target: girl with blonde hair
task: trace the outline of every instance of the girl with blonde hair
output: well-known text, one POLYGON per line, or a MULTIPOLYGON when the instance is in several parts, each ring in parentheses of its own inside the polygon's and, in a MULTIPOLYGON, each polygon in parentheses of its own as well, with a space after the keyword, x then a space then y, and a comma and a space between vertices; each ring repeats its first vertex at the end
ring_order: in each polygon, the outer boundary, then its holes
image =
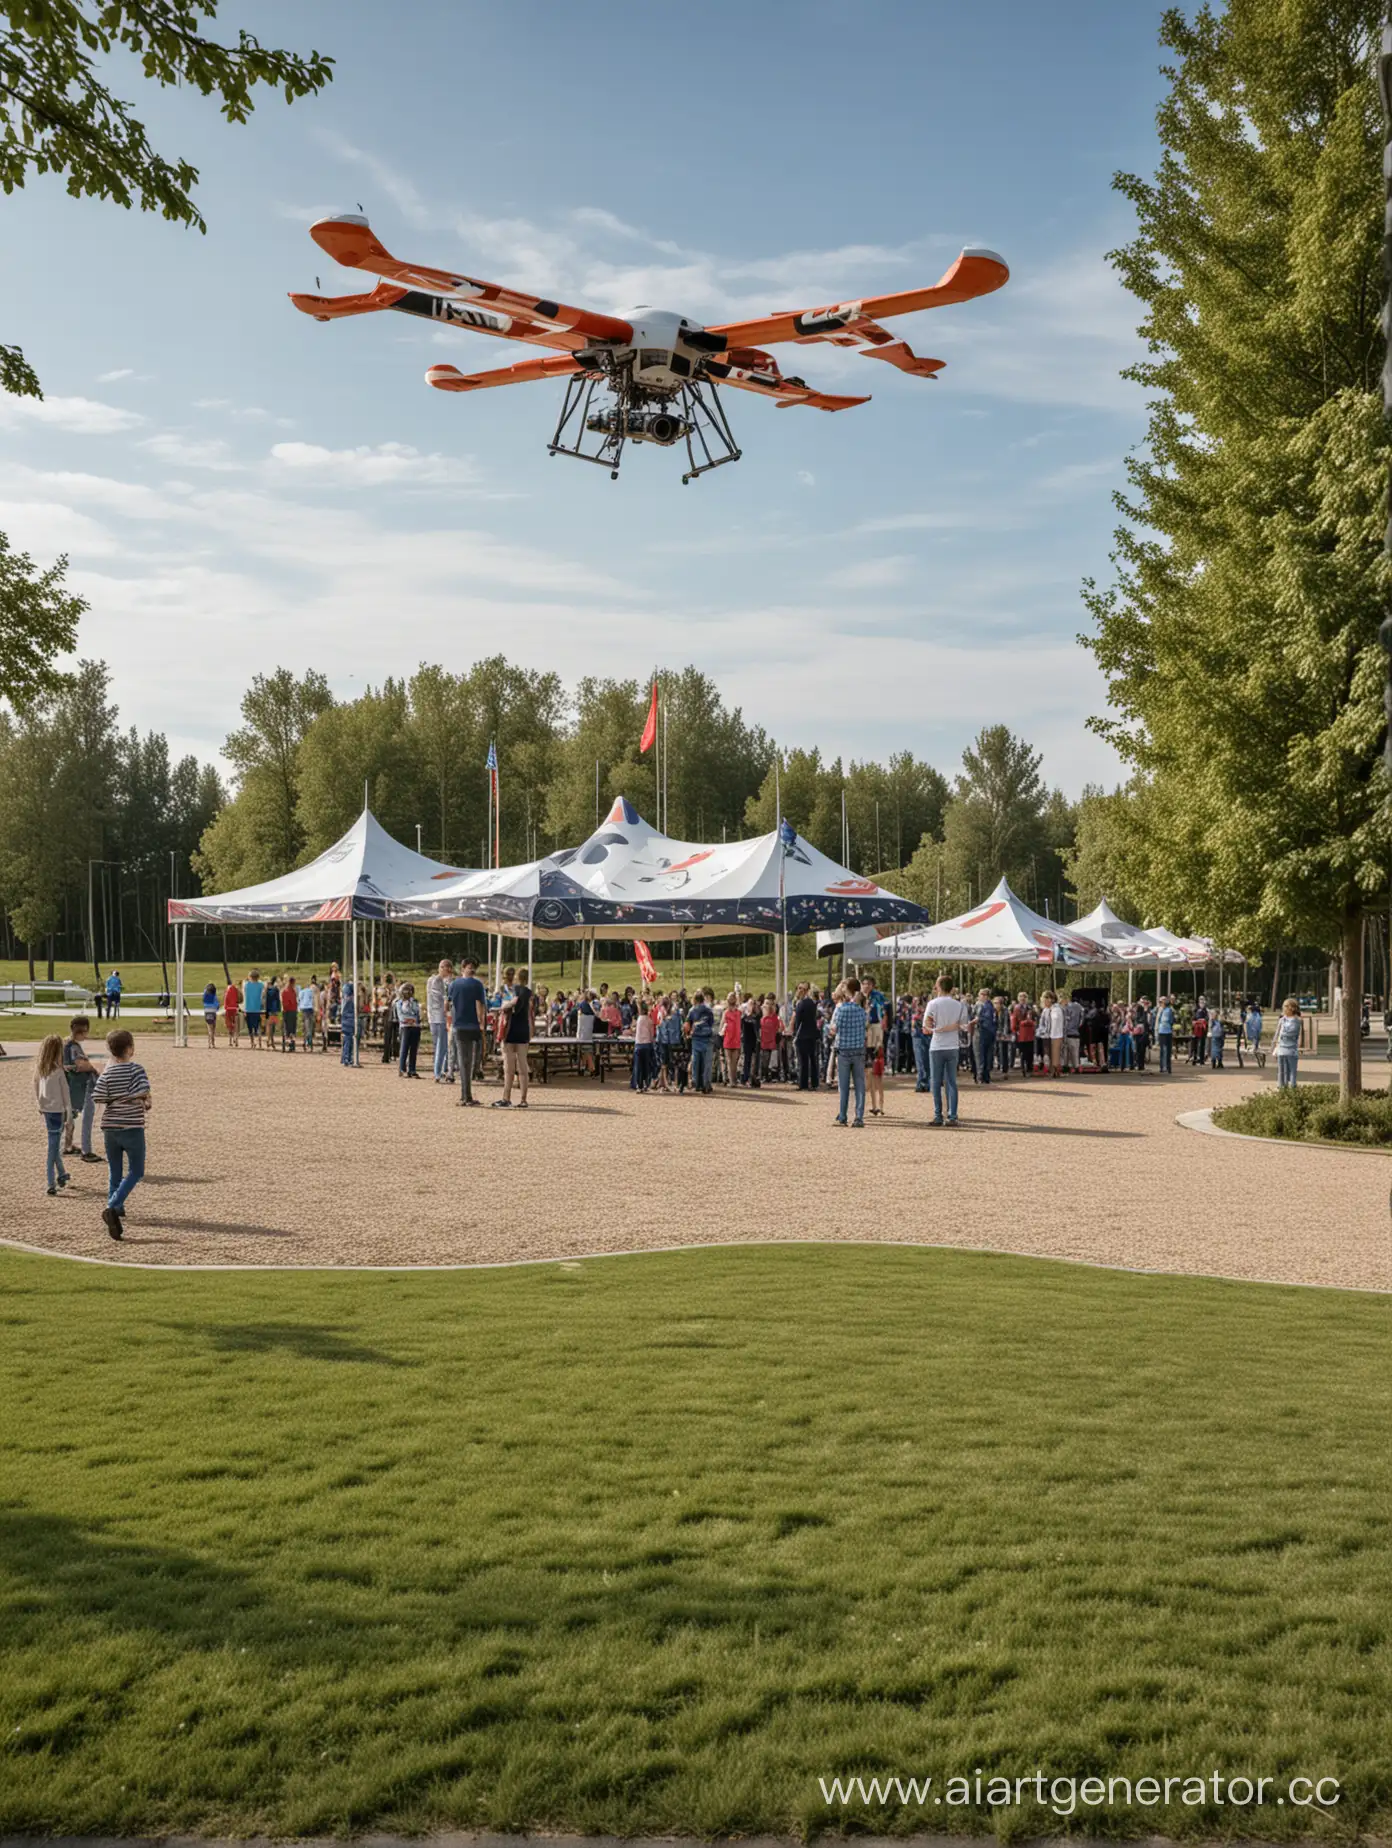
POLYGON ((70 1182, 62 1157, 62 1146, 65 1127, 70 1113, 69 1089, 62 1065, 63 1042, 59 1035, 49 1035, 42 1041, 35 1067, 34 1088, 38 1108, 43 1117, 47 1133, 46 1179, 48 1196, 54 1196, 70 1182))

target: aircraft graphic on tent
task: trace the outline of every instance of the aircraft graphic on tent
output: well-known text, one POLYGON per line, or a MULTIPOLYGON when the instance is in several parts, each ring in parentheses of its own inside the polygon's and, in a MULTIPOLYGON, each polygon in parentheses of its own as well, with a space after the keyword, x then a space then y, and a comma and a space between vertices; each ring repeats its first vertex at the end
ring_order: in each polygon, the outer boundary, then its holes
POLYGON ((1044 917, 1025 904, 1003 879, 987 899, 967 913, 917 931, 902 932, 881 941, 878 952, 880 959, 1007 964, 1063 964, 1067 966, 1113 966, 1120 960, 1093 937, 1044 917))
POLYGON ((323 923, 387 917, 389 901, 397 894, 418 889, 439 878, 458 879, 462 872, 410 849, 386 832, 366 807, 350 829, 313 861, 276 879, 226 893, 168 901, 169 923, 205 922, 231 924, 323 923))
POLYGON ((642 906, 644 938, 703 937, 749 931, 803 933, 823 926, 905 924, 927 921, 925 909, 834 862, 788 825, 751 839, 714 844, 677 841, 660 833, 622 796, 615 802, 604 822, 580 847, 553 856, 554 864, 594 897, 642 906))

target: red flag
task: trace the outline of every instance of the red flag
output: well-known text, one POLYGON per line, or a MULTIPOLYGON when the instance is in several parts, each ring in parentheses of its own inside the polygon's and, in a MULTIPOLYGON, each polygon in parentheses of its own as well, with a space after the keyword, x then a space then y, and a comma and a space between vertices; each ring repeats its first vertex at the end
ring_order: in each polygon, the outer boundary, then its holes
POLYGON ((635 939, 634 946, 635 957, 643 982, 649 986, 656 985, 657 975, 655 963, 648 943, 635 939))
POLYGON ((658 701, 658 684, 655 676, 653 683, 650 706, 640 743, 640 754, 645 753, 654 743, 657 731, 658 701))

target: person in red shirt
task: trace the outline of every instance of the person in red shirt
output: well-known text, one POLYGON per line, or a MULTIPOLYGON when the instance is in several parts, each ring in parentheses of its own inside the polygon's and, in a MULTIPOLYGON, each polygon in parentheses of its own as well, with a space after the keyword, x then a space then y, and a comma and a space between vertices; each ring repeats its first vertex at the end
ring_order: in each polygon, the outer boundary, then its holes
POLYGON ((225 991, 223 1002, 226 1030, 229 1044, 234 1050, 239 1044, 239 1020, 242 996, 240 990, 235 982, 229 982, 225 991))
POLYGON ((759 1023, 760 1047, 760 1073, 762 1081, 767 1082, 774 1076, 780 1026, 776 1003, 771 997, 765 1000, 759 1023))
POLYGON ((741 1041, 741 1012, 735 993, 729 993, 722 1019, 722 1043, 727 1083, 733 1087, 738 1081, 738 1070, 741 1041))
POLYGON ((1014 1034, 1022 1073, 1026 1077, 1033 1075, 1033 1069, 1036 1029, 1036 1016, 1028 995, 1021 990, 1016 1004, 1010 1011, 1011 1030, 1014 1034))

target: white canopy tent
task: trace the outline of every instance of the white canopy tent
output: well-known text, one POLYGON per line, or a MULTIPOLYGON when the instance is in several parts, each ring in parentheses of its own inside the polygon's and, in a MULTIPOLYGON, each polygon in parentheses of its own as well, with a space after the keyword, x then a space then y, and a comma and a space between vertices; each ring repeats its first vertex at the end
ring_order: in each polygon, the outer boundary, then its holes
POLYGON ((1188 959, 1179 945, 1181 940, 1130 923, 1120 918, 1104 899, 1089 913, 1075 922, 1074 929, 1100 943, 1114 956, 1134 967, 1155 968, 1185 964, 1188 959))
POLYGON ((168 901, 168 919, 176 935, 176 1045, 188 1045, 183 985, 188 925, 201 922, 242 927, 342 923, 350 927, 352 977, 357 998, 359 920, 385 921, 392 898, 442 880, 459 880, 464 869, 449 867, 409 848, 387 833, 366 807, 345 835, 311 862, 273 880, 222 894, 168 901))
POLYGON ((781 994, 786 986, 787 937, 825 928, 869 928, 927 920, 923 908, 828 858, 784 821, 779 828, 751 839, 715 844, 675 840, 654 829, 625 798, 619 798, 598 830, 579 848, 555 858, 579 887, 596 898, 642 908, 641 935, 652 939, 685 941, 758 932, 772 934, 782 948, 783 972, 776 985, 781 994))
POLYGON ((558 852, 528 865, 471 875, 392 905, 391 916, 423 924, 472 923, 493 930, 514 921, 518 934, 588 939, 607 939, 676 941, 757 932, 783 936, 827 925, 865 927, 922 920, 924 910, 830 860, 788 826, 749 840, 712 844, 676 841, 655 830, 625 798, 618 798, 600 827, 579 847, 558 852))
POLYGON ((1033 911, 1002 879, 990 896, 971 911, 938 924, 884 938, 879 945, 880 957, 894 961, 921 961, 996 964, 1064 964, 1068 966, 1116 966, 1119 960, 1100 942, 1077 927, 1064 926, 1033 911))

